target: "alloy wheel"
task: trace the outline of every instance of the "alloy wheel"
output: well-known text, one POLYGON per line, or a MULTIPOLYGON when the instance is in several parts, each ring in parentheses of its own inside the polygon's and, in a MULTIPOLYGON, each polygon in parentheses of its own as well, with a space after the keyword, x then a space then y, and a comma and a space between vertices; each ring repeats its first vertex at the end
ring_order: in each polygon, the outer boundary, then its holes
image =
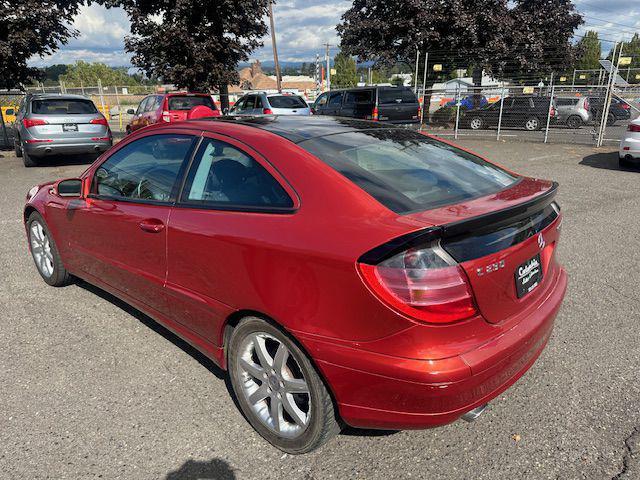
POLYGON ((532 118, 526 121, 525 128, 530 131, 537 130, 539 122, 538 121, 536 118, 532 118))
POLYGON ((292 352, 277 338, 265 332, 254 332, 243 339, 240 345, 236 375, 242 393, 255 416, 271 431, 279 436, 291 439, 299 437, 306 429, 309 424, 312 406, 309 388, 299 363, 292 352))
POLYGON ((470 127, 475 130, 480 129, 482 126, 482 120, 479 118, 473 118, 470 123, 470 127))
POLYGON ((54 259, 49 239, 42 225, 39 221, 36 220, 31 222, 30 233, 30 237, 31 251, 36 264, 42 275, 46 277, 51 277, 54 272, 54 259))

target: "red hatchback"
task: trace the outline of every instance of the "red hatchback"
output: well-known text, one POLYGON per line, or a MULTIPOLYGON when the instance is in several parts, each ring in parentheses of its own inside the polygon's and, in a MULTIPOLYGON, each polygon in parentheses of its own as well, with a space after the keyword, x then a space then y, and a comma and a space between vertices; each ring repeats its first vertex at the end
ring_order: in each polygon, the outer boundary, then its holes
POLYGON ((131 109, 126 112, 134 116, 126 127, 127 134, 146 126, 158 123, 168 123, 180 121, 198 117, 210 117, 221 116, 221 113, 210 94, 198 93, 174 92, 176 93, 159 94, 149 95, 142 100, 136 110, 131 109))
POLYGON ((554 200, 557 183, 519 176, 457 147, 413 131, 382 124, 329 117, 280 117, 218 121, 202 120, 150 127, 126 138, 102 156, 78 178, 43 184, 29 191, 24 217, 30 249, 41 276, 49 285, 62 286, 75 276, 101 287, 153 317, 206 354, 228 372, 239 405, 251 425, 272 444, 289 453, 303 453, 318 447, 346 424, 357 427, 388 429, 427 428, 477 416, 487 404, 524 374, 545 347, 565 293, 567 277, 555 256, 563 216, 554 200))

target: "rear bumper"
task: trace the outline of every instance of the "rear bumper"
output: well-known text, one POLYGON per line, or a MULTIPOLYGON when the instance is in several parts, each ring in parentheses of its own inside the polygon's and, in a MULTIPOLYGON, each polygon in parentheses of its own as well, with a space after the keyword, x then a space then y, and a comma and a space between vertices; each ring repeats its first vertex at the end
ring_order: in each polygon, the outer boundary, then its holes
POLYGON ((513 327, 490 341, 460 355, 440 360, 420 360, 395 357, 307 338, 301 340, 313 355, 320 370, 334 392, 342 419, 349 425, 364 428, 395 429, 418 429, 439 426, 455 421, 468 411, 493 399, 517 381, 537 359, 547 342, 566 290, 567 278, 565 271, 559 268, 542 301, 513 327))
MULTIPOLYGON (((640 160, 640 135, 638 138, 629 136, 622 139, 620 143, 619 152, 619 157, 634 160, 640 160)), ((630 132, 625 132, 628 134, 630 132)))
POLYGON ((109 149, 112 145, 112 140, 94 141, 90 140, 70 143, 55 142, 29 143, 23 142, 22 148, 29 155, 35 157, 39 157, 57 155, 94 154, 99 154, 109 149))

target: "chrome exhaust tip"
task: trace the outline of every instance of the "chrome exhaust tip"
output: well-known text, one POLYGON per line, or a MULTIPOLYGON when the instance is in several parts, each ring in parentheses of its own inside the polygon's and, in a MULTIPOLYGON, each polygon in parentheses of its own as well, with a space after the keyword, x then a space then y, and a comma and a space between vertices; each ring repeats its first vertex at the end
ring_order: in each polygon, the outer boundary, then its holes
POLYGON ((469 411, 466 413, 461 417, 464 421, 468 422, 472 422, 478 418, 485 410, 487 408, 488 404, 484 404, 480 406, 479 406, 474 409, 469 411))

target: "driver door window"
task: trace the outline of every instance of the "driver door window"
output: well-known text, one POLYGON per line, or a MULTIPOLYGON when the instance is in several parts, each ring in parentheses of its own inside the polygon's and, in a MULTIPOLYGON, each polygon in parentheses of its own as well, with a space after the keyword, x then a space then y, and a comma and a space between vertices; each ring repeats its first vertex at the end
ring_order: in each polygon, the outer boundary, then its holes
POLYGON ((106 160, 97 170, 94 176, 92 192, 96 196, 129 201, 171 202, 175 196, 174 190, 182 165, 187 157, 194 143, 194 137, 187 135, 151 135, 132 142, 117 151, 106 160))

